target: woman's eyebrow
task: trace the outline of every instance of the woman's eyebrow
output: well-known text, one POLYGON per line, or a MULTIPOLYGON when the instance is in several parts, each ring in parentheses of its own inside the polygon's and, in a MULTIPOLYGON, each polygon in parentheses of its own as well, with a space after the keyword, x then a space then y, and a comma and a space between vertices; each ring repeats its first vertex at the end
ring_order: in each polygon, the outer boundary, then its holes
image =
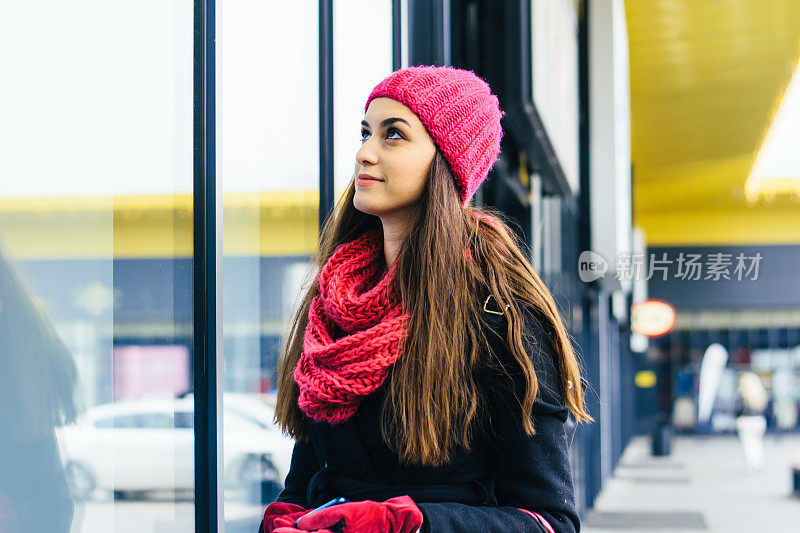
MULTIPOLYGON (((404 122, 407 126, 411 127, 410 123, 404 119, 399 117, 391 117, 382 121, 380 124, 381 127, 386 127, 396 122, 404 122)), ((362 120, 361 123, 362 126, 370 127, 368 123, 364 120, 362 120)))

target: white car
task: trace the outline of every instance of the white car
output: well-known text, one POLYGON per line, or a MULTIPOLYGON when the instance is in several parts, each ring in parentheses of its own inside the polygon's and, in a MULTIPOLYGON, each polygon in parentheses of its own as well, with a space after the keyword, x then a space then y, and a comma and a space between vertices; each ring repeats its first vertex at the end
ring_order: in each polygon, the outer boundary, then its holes
MULTIPOLYGON (((73 494, 77 498, 89 498, 96 488, 115 491, 119 496, 132 492, 165 490, 172 491, 194 490, 194 446, 193 397, 188 396, 175 399, 153 399, 115 402, 96 406, 79 416, 76 423, 57 430, 60 450, 73 494)), ((253 484, 272 484, 277 491, 281 488, 289 469, 294 441, 272 424, 273 407, 248 395, 225 393, 223 404, 223 462, 226 488, 252 488, 253 484)))

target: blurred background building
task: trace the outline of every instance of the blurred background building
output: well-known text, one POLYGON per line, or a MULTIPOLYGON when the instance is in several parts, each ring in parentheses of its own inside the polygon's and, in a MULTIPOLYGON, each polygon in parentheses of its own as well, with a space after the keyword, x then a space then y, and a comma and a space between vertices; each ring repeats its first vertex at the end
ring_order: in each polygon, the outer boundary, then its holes
MULTIPOLYGON (((5 4, 0 39, 5 84, 0 84, 0 375, 10 401, 34 414, 0 420, 0 442, 9 456, 33 464, 60 452, 43 478, 68 484, 71 504, 58 498, 61 519, 71 512, 72 531, 175 531, 206 530, 253 531, 285 476, 291 446, 270 421, 279 348, 321 225, 351 178, 364 102, 371 88, 394 69, 424 63, 472 69, 490 84, 505 112, 502 156, 473 201, 506 212, 529 247, 534 265, 554 294, 578 349, 588 382, 588 404, 596 423, 578 428, 571 445, 578 509, 586 517, 632 439, 668 430, 704 436, 735 431, 738 375, 756 371, 769 393, 767 432, 795 433, 800 395, 800 157, 800 79, 800 4, 791 0, 462 0, 341 0, 106 3, 86 0, 67 3, 40 0, 5 4), (700 386, 705 350, 716 342, 728 354, 711 386, 700 386), (218 390, 225 427, 191 415, 199 404, 216 414, 218 390), (56 405, 73 402, 76 424, 45 417, 56 405), (669 303, 654 314, 631 310, 649 298, 669 303), (198 303, 214 305, 213 293, 222 304, 219 314, 198 315, 198 303), (21 306, 37 310, 23 321, 9 321, 21 306), (45 349, 34 349, 44 330, 55 332, 45 349), (207 474, 214 460, 225 467, 218 480, 207 474), (216 430, 225 441, 224 457, 213 445, 216 430), (647 321, 668 323, 654 333, 647 321), (708 417, 697 416, 710 397, 708 417)), ((0 476, 0 514, 25 532, 49 497, 23 483, 9 458, 0 476)))

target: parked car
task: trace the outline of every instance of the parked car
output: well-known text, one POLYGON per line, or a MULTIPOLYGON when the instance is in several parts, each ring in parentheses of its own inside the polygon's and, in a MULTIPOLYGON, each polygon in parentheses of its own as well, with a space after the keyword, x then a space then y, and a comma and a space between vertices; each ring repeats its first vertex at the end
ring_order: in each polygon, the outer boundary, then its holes
MULTIPOLYGON (((175 399, 153 399, 115 402, 96 406, 79 416, 76 423, 57 430, 57 436, 70 487, 75 498, 89 498, 96 489, 112 490, 119 498, 147 491, 192 491, 194 486, 194 436, 193 397, 189 396, 175 399)), ((256 485, 270 494, 263 494, 264 498, 272 497, 282 486, 289 469, 294 441, 272 425, 272 409, 268 404, 259 405, 257 399, 238 396, 229 402, 226 395, 223 410, 224 436, 223 452, 224 480, 226 488, 242 488, 250 490, 256 485)))

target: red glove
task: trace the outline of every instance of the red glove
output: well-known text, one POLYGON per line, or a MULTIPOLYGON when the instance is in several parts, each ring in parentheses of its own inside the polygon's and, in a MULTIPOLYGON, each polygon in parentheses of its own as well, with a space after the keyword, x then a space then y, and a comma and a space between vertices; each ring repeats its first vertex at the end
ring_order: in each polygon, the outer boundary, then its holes
POLYGON ((266 509, 263 520, 263 527, 260 533, 273 533, 275 528, 283 526, 293 526, 296 519, 308 512, 308 510, 298 505, 284 502, 272 502, 266 509))
POLYGON ((336 531, 344 533, 371 533, 377 531, 389 533, 414 533, 422 526, 423 516, 421 511, 409 496, 404 495, 381 502, 377 502, 369 500, 345 503, 329 507, 302 517, 297 524, 297 530, 293 527, 275 529, 272 533, 293 533, 313 531, 324 532, 336 527, 336 531))

